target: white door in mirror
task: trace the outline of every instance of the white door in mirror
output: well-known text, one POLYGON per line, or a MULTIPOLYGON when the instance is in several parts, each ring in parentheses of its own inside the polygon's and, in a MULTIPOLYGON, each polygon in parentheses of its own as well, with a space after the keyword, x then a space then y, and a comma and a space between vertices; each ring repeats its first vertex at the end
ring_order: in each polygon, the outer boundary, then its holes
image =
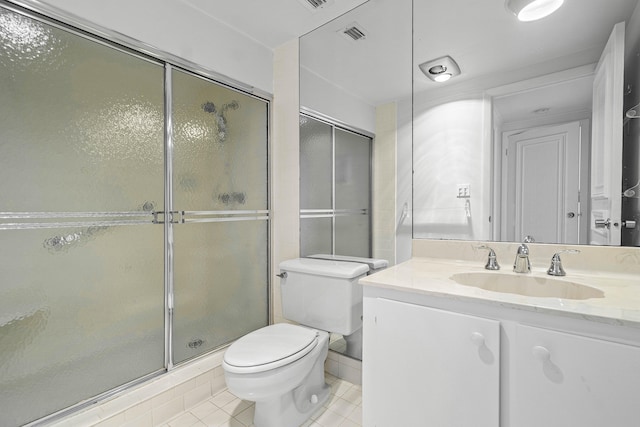
POLYGON ((623 108, 624 78, 624 53, 625 23, 621 22, 614 27, 596 69, 593 88, 592 125, 591 173, 591 214, 589 243, 601 245, 621 245, 621 222, 622 174, 621 170, 622 158, 623 108), (603 226, 608 220, 611 222, 609 227, 603 226))

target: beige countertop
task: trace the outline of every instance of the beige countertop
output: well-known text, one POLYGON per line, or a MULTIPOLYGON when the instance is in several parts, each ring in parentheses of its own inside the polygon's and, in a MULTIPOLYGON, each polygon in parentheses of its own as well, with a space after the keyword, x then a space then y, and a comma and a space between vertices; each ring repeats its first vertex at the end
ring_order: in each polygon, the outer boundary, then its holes
POLYGON ((410 260, 359 280, 367 292, 373 287, 466 301, 536 312, 549 313, 611 324, 625 325, 640 328, 640 276, 634 272, 615 273, 572 269, 563 277, 552 277, 546 274, 546 268, 534 267, 528 276, 542 281, 548 278, 580 284, 602 291, 603 297, 583 299, 575 299, 552 297, 534 297, 512 293, 491 291, 472 286, 461 285, 451 278, 454 274, 465 273, 494 274, 504 277, 513 276, 515 281, 522 275, 511 271, 510 265, 494 273, 484 269, 484 264, 476 261, 423 257, 415 257, 410 260))

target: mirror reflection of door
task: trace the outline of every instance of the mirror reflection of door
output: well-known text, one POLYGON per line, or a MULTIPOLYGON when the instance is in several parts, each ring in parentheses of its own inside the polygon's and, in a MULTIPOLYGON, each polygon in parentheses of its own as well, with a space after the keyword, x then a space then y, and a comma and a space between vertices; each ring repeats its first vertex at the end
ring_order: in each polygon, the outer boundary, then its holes
POLYGON ((506 149, 507 160, 504 164, 503 181, 506 191, 508 210, 504 224, 506 235, 510 241, 523 241, 524 237, 530 235, 538 242, 554 242, 566 244, 580 244, 581 229, 580 183, 581 167, 588 167, 581 164, 581 123, 576 121, 559 125, 538 127, 519 131, 505 132, 503 139, 506 149))
POLYGON ((625 25, 623 21, 615 26, 606 45, 596 69, 593 87, 593 113, 591 169, 592 170, 591 187, 590 243, 601 245, 620 245, 621 239, 622 163, 622 135, 624 72, 624 53, 625 25))

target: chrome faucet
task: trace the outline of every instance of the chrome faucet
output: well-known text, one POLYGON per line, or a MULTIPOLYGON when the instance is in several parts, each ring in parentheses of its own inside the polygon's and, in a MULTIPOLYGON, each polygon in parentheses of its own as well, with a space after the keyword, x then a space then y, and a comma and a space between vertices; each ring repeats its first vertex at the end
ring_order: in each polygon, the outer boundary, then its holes
POLYGON ((481 245, 476 248, 479 249, 487 249, 489 252, 487 262, 485 266, 485 269, 490 270, 498 270, 500 269, 495 252, 493 249, 485 245, 481 245))
POLYGON ((515 260, 514 262, 513 271, 517 273, 531 273, 531 267, 529 259, 529 249, 526 243, 534 242, 534 239, 530 236, 526 236, 523 243, 518 247, 515 260))
POLYGON ((565 276, 566 274, 565 270, 563 269, 560 257, 560 254, 565 253, 579 253, 580 251, 576 249, 569 249, 563 250, 558 252, 554 254, 551 260, 551 264, 548 270, 547 269, 547 274, 554 276, 565 276))

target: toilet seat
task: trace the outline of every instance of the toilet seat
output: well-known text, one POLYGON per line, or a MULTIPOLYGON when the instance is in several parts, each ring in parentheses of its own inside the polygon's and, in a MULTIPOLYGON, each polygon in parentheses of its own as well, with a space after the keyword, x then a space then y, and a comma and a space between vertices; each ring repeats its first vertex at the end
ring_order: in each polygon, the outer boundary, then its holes
POLYGON ((294 362, 303 357, 316 347, 318 340, 318 332, 315 330, 291 324, 282 323, 268 326, 252 332, 242 337, 232 344, 225 353, 224 358, 225 371, 236 373, 256 373, 271 370, 294 362))

